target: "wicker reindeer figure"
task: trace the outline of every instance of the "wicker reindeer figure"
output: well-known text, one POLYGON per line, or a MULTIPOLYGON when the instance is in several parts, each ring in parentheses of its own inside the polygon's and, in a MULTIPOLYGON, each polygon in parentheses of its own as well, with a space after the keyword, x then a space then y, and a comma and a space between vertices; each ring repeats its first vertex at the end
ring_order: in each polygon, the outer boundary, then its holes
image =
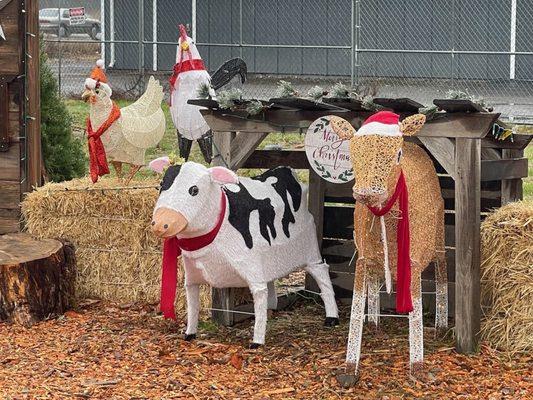
POLYGON ((436 172, 432 161, 423 149, 412 143, 404 142, 403 137, 415 135, 425 123, 425 116, 420 114, 409 117, 399 124, 399 115, 388 111, 381 111, 368 118, 357 132, 346 120, 336 116, 331 120, 332 128, 342 137, 350 140, 350 153, 355 175, 353 194, 356 200, 354 216, 354 238, 358 254, 356 268, 347 353, 347 378, 356 376, 360 357, 363 321, 365 314, 365 301, 368 293, 368 320, 377 325, 379 318, 379 292, 383 275, 387 292, 391 292, 392 281, 396 281, 396 308, 398 313, 409 313, 410 368, 412 373, 423 365, 423 337, 421 283, 421 274, 431 261, 436 261, 436 328, 447 328, 447 281, 444 245, 444 205, 436 172))

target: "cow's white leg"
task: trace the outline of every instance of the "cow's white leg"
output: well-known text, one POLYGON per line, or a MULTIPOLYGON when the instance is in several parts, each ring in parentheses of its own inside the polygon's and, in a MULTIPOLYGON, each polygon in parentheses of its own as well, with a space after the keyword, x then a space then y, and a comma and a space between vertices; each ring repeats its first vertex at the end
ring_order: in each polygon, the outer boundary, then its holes
POLYGON ((423 364, 423 330, 421 284, 421 277, 419 272, 414 272, 411 281, 411 291, 413 306, 413 311, 409 313, 409 335, 410 357, 410 369, 412 374, 418 372, 421 368, 423 364))
POLYGON ((195 338, 197 331, 199 315, 200 303, 200 290, 199 285, 195 284, 185 285, 187 304, 187 326, 186 331, 185 340, 191 340, 195 338))
POLYGON ((366 276, 365 266, 360 261, 357 264, 354 283, 354 287, 351 311, 350 320, 348 342, 347 346, 346 365, 347 372, 357 374, 360 357, 364 317, 365 313, 366 288, 365 286, 366 276))
POLYGON ((368 299, 368 321, 377 327, 379 323, 380 303, 380 295, 379 291, 380 287, 379 277, 372 275, 368 277, 367 285, 368 299))
POLYGON ((275 283, 276 282, 272 281, 267 284, 268 290, 268 299, 267 303, 268 309, 275 310, 277 309, 277 304, 278 300, 276 292, 275 283))
POLYGON ((436 302, 435 325, 437 331, 446 329, 448 325, 448 295, 447 272, 447 268, 446 261, 436 261, 435 271, 436 275, 435 283, 436 281, 436 302))
POLYGON ((325 326, 330 326, 339 325, 338 316, 338 311, 334 293, 329 273, 329 265, 321 261, 315 264, 311 264, 307 267, 305 269, 315 280, 320 289, 321 293, 320 294, 324 303, 326 314, 325 326))
POLYGON ((253 342, 250 347, 252 348, 256 348, 265 343, 265 336, 267 321, 268 288, 266 283, 252 283, 250 286, 250 290, 253 296, 255 318, 253 342))

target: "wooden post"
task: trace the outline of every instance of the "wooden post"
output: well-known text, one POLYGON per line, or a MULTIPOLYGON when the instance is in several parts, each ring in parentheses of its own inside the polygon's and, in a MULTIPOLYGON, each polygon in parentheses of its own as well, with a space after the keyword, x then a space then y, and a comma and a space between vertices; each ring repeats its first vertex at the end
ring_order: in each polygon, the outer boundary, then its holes
POLYGON ((42 157, 40 125, 41 116, 40 113, 40 97, 39 58, 40 54, 39 35, 39 22, 38 18, 39 8, 39 0, 25 0, 27 21, 26 26, 26 38, 27 44, 26 49, 27 55, 27 86, 28 90, 27 95, 28 100, 25 115, 26 113, 28 151, 27 155, 28 161, 28 166, 27 187, 31 190, 31 186, 40 186, 42 183, 42 177, 43 173, 42 168, 42 157))
MULTIPOLYGON (((315 221, 319 249, 322 250, 322 242, 324 218, 324 201, 326 185, 326 181, 319 176, 311 167, 309 170, 309 190, 308 209, 313 216, 315 221)), ((312 291, 319 292, 319 288, 313 278, 308 274, 306 274, 305 283, 305 289, 312 291)))
MULTIPOLYGON (((216 166, 220 166, 229 167, 231 160, 231 145, 232 141, 236 136, 236 132, 215 132, 213 140, 215 147, 214 156, 212 164, 216 166)), ((222 289, 212 288, 212 308, 227 310, 233 310, 235 303, 235 294, 233 289, 229 288, 222 289)), ((231 326, 234 322, 234 314, 229 312, 212 311, 212 320, 226 326, 231 326)))
POLYGON ((455 153, 456 166, 455 197, 456 279, 455 292, 456 296, 455 309, 456 349, 461 353, 471 353, 478 350, 478 335, 480 327, 480 203, 481 151, 481 141, 477 139, 471 139, 457 138, 455 153))
MULTIPOLYGON (((523 183, 521 178, 516 179, 505 179, 501 181, 501 204, 502 206, 511 202, 518 201, 523 198, 523 183)), ((520 158, 524 156, 524 151, 522 150, 502 149, 502 159, 513 158, 520 158)))

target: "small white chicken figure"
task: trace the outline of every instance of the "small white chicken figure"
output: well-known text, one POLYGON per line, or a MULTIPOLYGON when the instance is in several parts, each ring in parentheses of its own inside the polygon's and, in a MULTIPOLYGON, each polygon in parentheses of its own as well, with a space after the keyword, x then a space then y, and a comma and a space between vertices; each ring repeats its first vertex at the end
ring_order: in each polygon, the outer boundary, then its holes
MULTIPOLYGON (((173 69, 173 73, 170 79, 170 110, 173 122, 177 130, 179 148, 181 157, 188 159, 193 140, 197 140, 205 160, 209 163, 212 158, 212 132, 199 111, 203 108, 186 103, 191 99, 196 99, 199 88, 203 85, 210 85, 210 76, 207 70, 193 40, 188 36, 184 25, 179 25, 180 35, 177 50, 176 63, 173 69)), ((211 97, 215 95, 214 89, 210 89, 211 97)))
POLYGON ((157 145, 163 137, 165 130, 165 118, 161 105, 163 97, 163 87, 151 76, 144 94, 134 103, 121 109, 111 100, 112 92, 103 69, 104 61, 99 59, 90 76, 85 82, 85 90, 82 95, 82 100, 90 102, 90 113, 87 122, 87 131, 90 161, 90 175, 94 184, 101 175, 109 174, 108 159, 113 166, 120 182, 123 178, 122 164, 130 164, 130 169, 125 182, 126 186, 145 163, 145 150, 157 145))

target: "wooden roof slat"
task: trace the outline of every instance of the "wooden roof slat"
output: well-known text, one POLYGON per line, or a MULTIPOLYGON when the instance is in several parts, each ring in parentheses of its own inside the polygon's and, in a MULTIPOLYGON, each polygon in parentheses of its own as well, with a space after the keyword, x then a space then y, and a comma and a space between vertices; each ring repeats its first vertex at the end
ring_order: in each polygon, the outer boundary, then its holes
POLYGON ((420 108, 424 107, 424 105, 413 100, 409 98, 374 98, 373 101, 374 103, 382 106, 392 110, 398 113, 418 113, 420 108))

